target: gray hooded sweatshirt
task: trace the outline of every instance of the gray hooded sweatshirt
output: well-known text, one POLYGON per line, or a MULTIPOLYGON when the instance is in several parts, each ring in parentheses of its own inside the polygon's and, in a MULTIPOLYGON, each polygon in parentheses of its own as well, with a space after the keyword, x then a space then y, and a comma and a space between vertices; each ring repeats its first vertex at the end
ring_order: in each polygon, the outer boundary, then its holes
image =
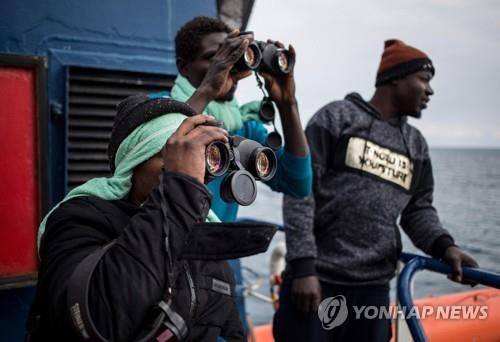
POLYGON ((357 94, 351 93, 342 101, 332 102, 318 111, 309 122, 306 131, 313 162, 314 182, 313 195, 304 199, 296 199, 286 196, 284 200, 283 212, 287 245, 287 257, 288 265, 285 277, 300 277, 317 274, 323 282, 345 285, 374 285, 387 283, 393 276, 401 248, 400 225, 416 246, 427 253, 440 258, 446 248, 454 244, 452 237, 441 225, 433 203, 433 180, 432 169, 426 141, 418 130, 407 123, 406 117, 391 121, 383 121, 379 112, 357 94))

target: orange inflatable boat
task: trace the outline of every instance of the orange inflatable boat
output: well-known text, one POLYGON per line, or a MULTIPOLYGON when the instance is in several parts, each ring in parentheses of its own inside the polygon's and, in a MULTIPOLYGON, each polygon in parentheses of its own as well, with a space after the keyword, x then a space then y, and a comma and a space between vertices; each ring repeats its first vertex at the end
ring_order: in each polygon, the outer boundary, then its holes
MULTIPOLYGON (((440 296, 423 298, 415 300, 415 306, 422 310, 424 306, 430 311, 431 306, 433 314, 429 314, 421 321, 430 342, 458 342, 462 341, 475 342, 500 342, 500 290, 496 289, 482 289, 478 290, 463 292, 440 296), (452 313, 446 311, 447 307, 457 307, 472 308, 471 311, 475 307, 482 308, 475 319, 465 319, 466 315, 462 314, 460 318, 455 318, 452 313), (443 315, 449 316, 443 319, 443 315)), ((271 324, 254 327, 248 340, 254 342, 269 342, 274 341, 272 334, 272 326, 271 324)), ((406 324, 401 319, 398 324, 398 341, 411 341, 411 336, 407 328, 406 324)), ((396 341, 396 325, 394 320, 393 325, 393 337, 391 341, 396 341)))

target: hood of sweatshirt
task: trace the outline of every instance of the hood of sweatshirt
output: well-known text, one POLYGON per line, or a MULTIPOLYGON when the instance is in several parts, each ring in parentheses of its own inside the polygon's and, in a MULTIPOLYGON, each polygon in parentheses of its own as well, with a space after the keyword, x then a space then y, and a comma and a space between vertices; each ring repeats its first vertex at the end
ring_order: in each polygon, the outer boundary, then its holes
MULTIPOLYGON (((353 103, 360 108, 371 115, 375 118, 379 120, 383 120, 382 115, 377 109, 368 102, 364 100, 360 94, 355 92, 353 92, 346 95, 345 99, 353 103)), ((395 126, 400 125, 407 122, 407 115, 402 115, 402 116, 388 120, 385 120, 389 123, 395 126)))

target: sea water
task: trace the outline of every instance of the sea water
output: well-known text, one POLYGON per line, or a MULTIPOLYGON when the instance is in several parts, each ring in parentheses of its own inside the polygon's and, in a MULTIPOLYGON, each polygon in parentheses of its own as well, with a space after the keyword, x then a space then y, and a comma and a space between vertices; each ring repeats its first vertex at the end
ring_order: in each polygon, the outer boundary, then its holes
MULTIPOLYGON (((434 203, 444 227, 450 231, 458 246, 477 260, 481 268, 500 273, 500 149, 431 149, 431 156, 435 180, 434 203)), ((240 208, 239 217, 249 217, 282 223, 282 195, 271 191, 268 187, 259 184, 257 201, 250 206, 240 208)), ((416 275, 414 285, 414 298, 471 290, 471 287, 451 282, 443 275, 423 271, 416 275)), ((267 253, 243 259, 243 265, 259 275, 262 281, 262 287, 257 291, 269 296, 269 272, 271 251, 277 243, 284 240, 284 234, 278 231, 267 253)), ((256 324, 270 323, 273 313, 272 305, 249 296, 246 303, 251 320, 256 324)), ((403 251, 422 254, 411 242, 403 233, 403 251)), ((249 281, 253 282, 257 280, 251 273, 243 271, 249 281)), ((395 285, 394 280, 391 284, 391 297, 393 302, 395 297, 394 291, 395 285)))

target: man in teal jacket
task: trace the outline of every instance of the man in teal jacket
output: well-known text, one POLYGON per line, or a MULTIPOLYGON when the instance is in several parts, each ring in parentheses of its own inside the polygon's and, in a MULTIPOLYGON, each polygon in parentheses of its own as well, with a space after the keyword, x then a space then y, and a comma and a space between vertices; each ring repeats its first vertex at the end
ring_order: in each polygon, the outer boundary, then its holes
MULTIPOLYGON (((243 54, 253 37, 249 35, 240 35, 239 30, 232 30, 220 20, 208 17, 197 17, 186 23, 178 32, 175 39, 176 51, 176 61, 179 72, 170 96, 177 100, 186 102, 199 113, 203 113, 213 116, 223 123, 230 134, 243 136, 267 145, 268 131, 258 119, 259 100, 240 107, 234 96, 239 80, 250 75, 250 71, 234 72, 233 66, 243 54)), ((312 171, 310 155, 300 119, 295 93, 295 84, 293 71, 286 75, 272 75, 268 73, 260 73, 265 80, 265 86, 270 98, 277 106, 282 124, 284 139, 284 146, 277 150, 278 167, 275 177, 267 183, 272 189, 297 198, 307 196, 312 190, 312 171)), ((208 184, 209 189, 213 192, 212 209, 221 221, 226 222, 236 221, 239 204, 223 202, 220 194, 221 176, 208 184)), ((234 270, 237 284, 241 285, 242 278, 239 260, 231 260, 230 263, 234 270)), ((246 327, 244 302, 242 296, 238 296, 237 300, 243 325, 246 327)), ((295 50, 290 46, 289 51, 295 57, 295 50)), ((284 47, 281 43, 268 41, 280 47, 284 47)))
MULTIPOLYGON (((233 65, 241 56, 252 39, 252 35, 240 35, 237 30, 232 31, 229 27, 218 19, 207 17, 196 17, 184 25, 178 32, 175 39, 176 49, 176 60, 179 73, 170 96, 176 100, 185 101, 198 112, 211 115, 224 123, 226 129, 232 134, 240 135, 266 145, 268 132, 258 117, 260 102, 256 101, 240 107, 234 96, 238 80, 251 75, 250 71, 233 72, 233 65)), ((303 197, 311 193, 312 173, 310 157, 306 140, 300 120, 295 93, 295 83, 293 73, 285 75, 273 75, 269 73, 261 73, 270 98, 276 103, 282 122, 285 146, 276 151, 278 159, 278 169, 275 177, 266 183, 274 190, 296 197, 303 197)), ((221 221, 235 221, 239 206, 235 203, 225 203, 220 196, 221 177, 209 183, 209 188, 214 194, 212 208, 221 221)), ((281 43, 275 41, 276 46, 283 47, 281 43)), ((294 49, 290 46, 289 51, 294 54, 294 49)))

